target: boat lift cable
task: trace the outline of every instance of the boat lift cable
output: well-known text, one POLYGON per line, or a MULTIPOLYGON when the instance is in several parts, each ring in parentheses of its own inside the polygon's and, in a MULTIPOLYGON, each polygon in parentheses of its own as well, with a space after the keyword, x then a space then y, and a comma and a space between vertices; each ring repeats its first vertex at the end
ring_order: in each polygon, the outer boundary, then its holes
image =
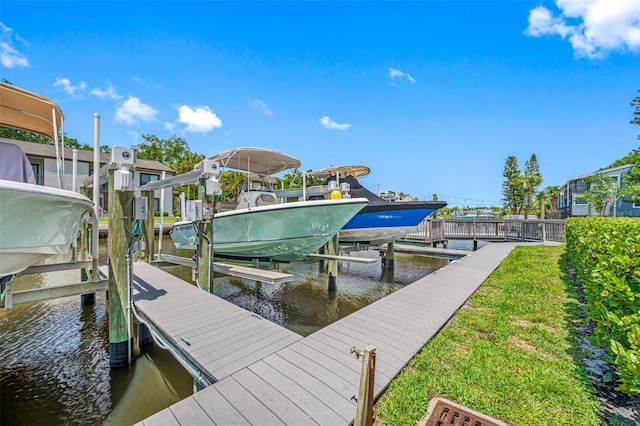
MULTIPOLYGON (((184 356, 167 343, 162 341, 154 327, 137 312, 133 298, 133 260, 134 244, 140 241, 141 236, 144 235, 144 225, 143 221, 137 220, 133 221, 130 229, 126 227, 127 215, 124 216, 125 230, 130 237, 126 254, 127 276, 127 309, 130 313, 127 317, 128 361, 131 366, 131 357, 132 349, 131 345, 133 332, 132 333, 131 314, 141 324, 147 327, 154 342, 158 347, 169 352, 201 386, 206 387, 212 384, 214 381, 206 377, 198 370, 184 360, 184 356)), ((125 207, 125 212, 128 212, 134 197, 132 194, 125 207)))

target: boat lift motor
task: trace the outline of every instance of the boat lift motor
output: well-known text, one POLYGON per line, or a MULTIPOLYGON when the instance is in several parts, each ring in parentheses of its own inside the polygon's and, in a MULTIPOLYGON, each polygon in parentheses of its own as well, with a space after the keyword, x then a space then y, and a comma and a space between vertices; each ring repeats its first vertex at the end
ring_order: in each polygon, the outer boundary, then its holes
POLYGON ((114 190, 119 191, 125 191, 131 189, 132 177, 132 169, 135 169, 135 150, 119 146, 115 146, 111 149, 110 156, 110 168, 117 168, 114 173, 114 190))
POLYGON ((207 179, 205 183, 205 191, 207 195, 221 195, 222 193, 220 183, 218 179, 220 174, 220 168, 218 162, 209 159, 205 159, 194 167, 194 169, 200 168, 203 177, 206 177, 207 179))
POLYGON ((340 183, 340 189, 343 198, 351 198, 350 193, 349 195, 350 188, 350 184, 347 182, 344 182, 340 183))

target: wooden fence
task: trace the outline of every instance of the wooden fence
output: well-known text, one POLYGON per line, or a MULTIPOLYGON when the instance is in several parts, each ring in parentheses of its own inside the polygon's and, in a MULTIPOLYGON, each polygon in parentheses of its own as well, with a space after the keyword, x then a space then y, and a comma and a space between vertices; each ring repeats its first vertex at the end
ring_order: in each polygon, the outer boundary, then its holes
POLYGON ((428 243, 436 243, 451 240, 516 241, 544 241, 565 242, 565 220, 487 219, 479 219, 475 220, 465 219, 457 219, 427 218, 415 230, 404 238, 408 240, 418 240, 428 243))

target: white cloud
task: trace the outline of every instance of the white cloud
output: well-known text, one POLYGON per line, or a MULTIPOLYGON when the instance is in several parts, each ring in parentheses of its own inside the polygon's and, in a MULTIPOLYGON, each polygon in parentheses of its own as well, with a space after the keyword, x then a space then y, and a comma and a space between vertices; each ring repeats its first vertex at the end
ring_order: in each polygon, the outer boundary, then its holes
POLYGON ((389 72, 388 75, 391 79, 392 80, 400 79, 401 80, 405 80, 411 83, 415 83, 416 81, 412 76, 411 74, 403 72, 402 70, 393 68, 389 68, 389 72))
POLYGON ((559 35, 563 40, 567 39, 573 48, 575 56, 592 58, 601 57, 608 51, 640 50, 640 1, 636 0, 556 0, 556 5, 559 10, 558 15, 554 16, 553 12, 544 6, 538 6, 529 12, 529 24, 524 33, 530 36, 539 37, 550 35, 559 35))
POLYGON ((130 138, 131 142, 131 145, 135 145, 139 140, 140 138, 140 134, 136 131, 131 130, 127 130, 126 133, 130 138))
POLYGON ((207 133, 213 129, 222 127, 222 121, 208 106, 190 107, 186 105, 183 105, 177 108, 179 117, 177 121, 187 125, 185 131, 195 133, 207 133))
POLYGON ((164 124, 164 128, 168 131, 172 133, 174 133, 175 125, 175 123, 171 122, 165 122, 164 124))
POLYGON ((323 116, 323 117, 319 119, 319 121, 325 129, 330 129, 345 130, 351 127, 351 124, 346 123, 342 124, 337 123, 329 118, 328 116, 323 116))
POLYGON ((269 116, 273 115, 273 112, 272 112, 267 104, 261 100, 257 99, 251 99, 249 102, 250 105, 256 108, 261 109, 264 113, 264 114, 269 116))
POLYGON ((112 84, 109 84, 106 90, 100 89, 101 88, 91 89, 90 93, 101 99, 107 99, 118 100, 123 99, 123 96, 119 95, 116 91, 112 84))
POLYGON ((14 40, 25 44, 29 44, 16 34, 14 37, 13 30, 2 23, 0 23, 0 64, 5 68, 10 69, 24 67, 28 67, 29 63, 27 57, 19 52, 14 46, 14 40))
POLYGON ((77 86, 72 85, 68 78, 64 78, 58 77, 54 83, 54 87, 61 86, 66 93, 73 98, 79 98, 80 96, 79 92, 82 92, 86 90, 87 84, 81 81, 77 86))
POLYGON ((133 125, 140 121, 148 122, 152 121, 156 118, 158 111, 152 108, 152 107, 141 102, 139 98, 130 96, 129 98, 120 105, 116 107, 116 111, 115 120, 128 125, 133 125))

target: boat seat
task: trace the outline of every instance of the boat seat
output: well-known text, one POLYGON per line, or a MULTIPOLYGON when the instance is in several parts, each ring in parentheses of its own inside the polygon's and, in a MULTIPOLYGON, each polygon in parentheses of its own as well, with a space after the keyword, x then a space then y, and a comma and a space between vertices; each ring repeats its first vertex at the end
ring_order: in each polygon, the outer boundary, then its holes
POLYGON ((237 205, 237 202, 233 201, 216 201, 216 210, 217 212, 221 212, 230 211, 236 209, 237 205))
POLYGON ((0 179, 14 181, 18 182, 35 184, 36 182, 32 166, 23 150, 17 145, 5 142, 0 142, 0 179))
POLYGON ((256 205, 259 206, 268 205, 279 204, 275 195, 271 193, 264 193, 256 197, 256 205))
POLYGON ((251 190, 242 192, 239 198, 239 202, 237 208, 247 208, 278 204, 278 200, 274 193, 270 192, 260 191, 251 190))

